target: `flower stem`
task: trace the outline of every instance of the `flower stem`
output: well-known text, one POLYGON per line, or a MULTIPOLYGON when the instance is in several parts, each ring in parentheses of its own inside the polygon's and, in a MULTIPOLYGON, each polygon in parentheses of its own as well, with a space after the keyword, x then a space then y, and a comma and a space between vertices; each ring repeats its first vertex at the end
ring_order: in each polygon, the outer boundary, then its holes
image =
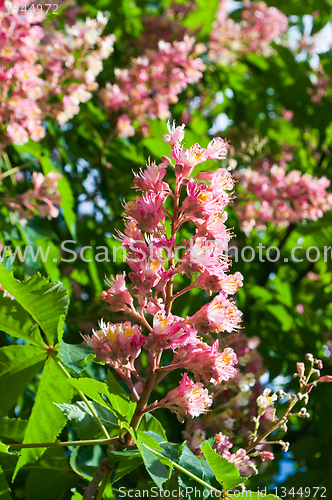
POLYGON ((142 392, 140 399, 137 404, 136 410, 132 419, 130 426, 135 430, 137 430, 143 415, 145 409, 148 403, 149 398, 154 387, 155 379, 156 381, 157 374, 156 370, 158 367, 162 353, 159 353, 158 356, 154 356, 152 365, 151 365, 149 373, 145 382, 145 386, 142 392))
POLYGON ((109 467, 106 462, 105 465, 105 466, 102 482, 97 495, 96 500, 102 500, 104 491, 106 487, 110 476, 114 467, 109 467))
POLYGON ((245 449, 247 453, 249 452, 261 443, 261 441, 265 439, 268 436, 281 425, 281 423, 285 421, 285 418, 287 418, 292 409, 298 401, 299 400, 297 396, 291 401, 291 402, 288 407, 284 413, 279 419, 274 422, 270 428, 259 436, 255 438, 253 442, 248 445, 246 449, 245 449))

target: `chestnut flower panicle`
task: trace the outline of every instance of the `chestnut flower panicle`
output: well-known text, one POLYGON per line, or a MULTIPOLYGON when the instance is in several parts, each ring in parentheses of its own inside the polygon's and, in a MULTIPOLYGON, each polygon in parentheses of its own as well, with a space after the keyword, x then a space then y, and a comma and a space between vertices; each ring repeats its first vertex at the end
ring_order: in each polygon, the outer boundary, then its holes
POLYGON ((195 166, 209 159, 216 161, 224 158, 229 147, 228 141, 216 137, 204 148, 197 144, 184 149, 184 125, 178 127, 168 124, 168 133, 163 136, 171 149, 169 156, 163 156, 160 164, 148 161, 146 169, 135 175, 134 188, 138 192, 135 199, 124 203, 124 214, 125 229, 116 236, 126 252, 126 260, 132 270, 127 274, 133 285, 128 289, 125 272, 107 281, 108 289, 101 293, 100 299, 109 304, 111 312, 122 311, 143 326, 133 325, 127 321, 114 324, 101 322, 100 330, 94 331, 91 337, 85 336, 85 340, 97 354, 96 360, 111 365, 126 383, 138 402, 134 423, 139 421, 143 412, 164 407, 176 413, 180 421, 193 418, 205 412, 212 405, 212 398, 204 384, 224 384, 238 376, 236 351, 226 346, 220 351, 218 341, 207 343, 198 335, 211 333, 232 332, 240 327, 241 315, 234 302, 228 296, 233 295, 242 284, 242 275, 238 272, 233 275, 229 273, 230 262, 225 258, 224 250, 231 236, 226 227, 227 214, 224 210, 232 198, 233 179, 228 169, 219 167, 213 172, 201 172, 193 178, 195 166), (174 315, 171 310, 173 303, 179 296, 196 287, 204 288, 208 294, 218 293, 215 297, 192 316, 182 317, 174 315), (148 405, 149 393, 169 372, 185 369, 195 377, 193 382, 185 372, 178 387, 169 391, 165 398, 148 405), (145 381, 137 371, 139 363, 135 363, 143 345, 147 352, 150 370, 145 381), (182 258, 178 252, 179 229, 185 224, 192 224, 196 233, 187 241, 181 241, 182 258), (176 292, 172 289, 175 276, 185 274, 192 280, 189 286, 176 292), (167 171, 173 171, 175 178, 175 189, 163 180, 167 171), (132 381, 132 376, 138 380, 142 391, 143 405, 132 381), (164 351, 169 351, 166 365, 163 356, 164 351), (173 214, 169 211, 173 202, 173 214))

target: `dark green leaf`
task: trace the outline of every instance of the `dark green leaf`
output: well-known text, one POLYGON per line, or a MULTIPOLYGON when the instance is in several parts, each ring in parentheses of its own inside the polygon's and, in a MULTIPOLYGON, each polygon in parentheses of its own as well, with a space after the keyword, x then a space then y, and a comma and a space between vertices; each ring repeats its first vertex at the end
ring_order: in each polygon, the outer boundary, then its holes
POLYGON ((120 452, 114 451, 108 451, 109 458, 109 462, 115 465, 115 469, 110 478, 113 484, 114 483, 141 465, 143 461, 141 456, 138 450, 125 450, 120 452))
POLYGON ((30 315, 23 309, 18 302, 14 301, 7 297, 0 297, 0 330, 2 330, 13 337, 24 339, 32 344, 42 346, 44 343, 37 325, 32 319, 30 315))
POLYGON ((3 472, 2 468, 0 466, 0 498, 3 500, 11 500, 10 489, 8 485, 7 481, 3 472))
POLYGON ((59 352, 58 350, 62 363, 64 364, 69 368, 78 376, 84 369, 87 363, 86 362, 87 358, 93 353, 92 349, 85 343, 76 345, 67 343, 62 341, 60 345, 59 352))
POLYGON ((66 467, 62 470, 49 469, 45 467, 42 467, 31 471, 28 476, 25 488, 26 500, 45 500, 57 498, 63 493, 78 485, 79 480, 77 476, 69 472, 68 468, 66 467))
POLYGON ((11 408, 16 403, 17 399, 41 368, 46 358, 46 351, 33 346, 21 345, 23 346, 11 345, 0 349, 0 416, 4 416, 11 408))

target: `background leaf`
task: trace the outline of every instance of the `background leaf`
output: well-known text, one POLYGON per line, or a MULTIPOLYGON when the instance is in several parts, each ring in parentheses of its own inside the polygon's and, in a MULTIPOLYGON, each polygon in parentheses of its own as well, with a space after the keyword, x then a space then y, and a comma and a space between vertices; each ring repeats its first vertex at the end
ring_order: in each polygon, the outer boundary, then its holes
POLYGON ((3 500, 11 500, 10 489, 6 480, 5 476, 1 467, 0 468, 0 498, 3 500))
POLYGON ((24 346, 10 345, 0 349, 0 416, 4 416, 9 411, 28 384, 40 370, 44 363, 46 358, 46 351, 33 346, 22 345, 24 346))
MULTIPOLYGON (((54 442, 66 423, 66 417, 54 403, 71 402, 73 390, 66 377, 52 358, 48 358, 45 365, 38 388, 31 414, 24 437, 23 443, 33 443, 54 442)), ((15 477, 19 469, 26 464, 36 460, 43 454, 46 448, 26 448, 21 450, 21 455, 15 468, 14 477, 15 477)))

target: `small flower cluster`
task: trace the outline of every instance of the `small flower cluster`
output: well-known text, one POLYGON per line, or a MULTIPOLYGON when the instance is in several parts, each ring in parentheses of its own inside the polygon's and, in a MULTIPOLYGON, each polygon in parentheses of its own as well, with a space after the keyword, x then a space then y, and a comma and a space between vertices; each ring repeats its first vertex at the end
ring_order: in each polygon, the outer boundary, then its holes
POLYGON ((210 37, 209 48, 209 58, 213 61, 223 65, 234 62, 237 58, 250 53, 262 54, 266 57, 270 55, 272 50, 270 45, 272 41, 277 41, 284 36, 288 28, 288 21, 286 16, 275 7, 268 7, 265 2, 253 2, 246 0, 243 3, 242 19, 239 24, 228 17, 231 9, 231 4, 230 0, 220 0, 217 15, 217 19, 214 23, 210 37))
POLYGON ((213 172, 202 172, 191 178, 195 166, 209 159, 224 159, 229 145, 220 138, 213 139, 205 149, 196 144, 187 150, 183 148, 184 125, 177 127, 168 125, 168 133, 162 138, 171 145, 171 155, 162 158, 160 165, 148 162, 146 169, 135 176, 134 187, 143 194, 125 204, 125 231, 117 236, 127 251, 127 261, 133 271, 128 274, 134 286, 130 291, 126 286, 125 273, 118 275, 108 282, 109 289, 101 294, 101 299, 109 304, 112 311, 122 311, 138 320, 147 331, 147 335, 143 337, 140 327, 127 321, 122 324, 109 324, 101 323, 99 331, 95 331, 91 337, 85 336, 85 341, 93 348, 98 360, 111 365, 125 381, 138 401, 138 417, 145 412, 164 407, 176 413, 180 421, 197 416, 205 412, 212 403, 212 398, 203 384, 223 384, 237 376, 237 356, 233 348, 227 346, 220 352, 218 340, 211 344, 204 342, 201 336, 213 332, 231 332, 239 328, 241 313, 230 298, 242 284, 241 273, 228 274, 229 263, 223 257, 223 249, 231 237, 224 224, 227 218, 224 209, 230 200, 233 181, 228 169, 220 168, 213 172), (171 307, 176 298, 195 287, 202 287, 210 294, 217 294, 212 300, 193 315, 182 318, 172 314, 171 307), (186 370, 194 375, 195 382, 185 372, 178 387, 170 391, 164 399, 147 406, 148 394, 167 374, 176 369, 186 370), (182 241, 183 258, 176 255, 176 238, 183 223, 191 223, 197 231, 189 241, 182 241), (134 363, 142 347, 149 352, 151 369, 145 381, 137 372, 134 363), (173 293, 174 277, 178 274, 185 274, 194 280, 185 288, 173 293), (176 179, 174 192, 164 180, 166 169, 173 169, 176 179), (173 359, 167 364, 160 364, 164 350, 173 350, 173 359), (136 378, 139 383, 134 387, 131 377, 136 378), (147 315, 153 316, 152 325, 147 315), (144 406, 140 407, 140 400, 145 401, 144 406), (168 212, 173 203, 173 213, 168 212), (186 195, 180 196, 185 189, 186 195))
POLYGON ((190 33, 187 27, 177 21, 165 16, 144 15, 142 19, 143 28, 143 32, 139 38, 137 39, 136 46, 142 56, 147 49, 157 50, 159 41, 162 40, 169 42, 178 41, 183 41, 184 37, 190 33))
POLYGON ((61 199, 61 195, 57 192, 57 182, 62 176, 61 174, 54 172, 50 172, 45 176, 41 173, 34 172, 32 175, 32 181, 34 188, 27 191, 13 198, 2 198, 1 203, 6 205, 12 210, 17 210, 20 219, 31 219, 35 215, 44 218, 55 218, 59 215, 59 211, 61 199))
MULTIPOLYGON (((234 446, 234 440, 239 434, 238 430, 234 433, 221 424, 223 432, 218 431, 215 435, 213 449, 220 455, 236 465, 243 475, 252 474, 252 470, 258 473, 254 459, 258 456, 262 461, 274 459, 274 454, 270 451, 272 445, 279 444, 285 453, 291 444, 277 438, 268 442, 267 437, 278 430, 286 434, 289 417, 310 418, 306 407, 311 390, 319 383, 332 382, 332 376, 327 375, 321 376, 320 371, 323 367, 322 361, 314 358, 312 354, 308 353, 305 358, 311 365, 306 374, 305 362, 297 362, 297 372, 292 376, 299 379, 299 392, 295 394, 290 394, 281 390, 274 394, 270 388, 264 389, 255 399, 249 407, 249 417, 250 427, 254 421, 254 431, 249 431, 249 442, 246 448, 239 448, 235 453, 230 451, 234 446), (280 417, 276 417, 276 410, 274 406, 277 400, 288 400, 288 406, 280 417), (300 401, 303 406, 294 414, 293 409, 300 401), (254 407, 256 402, 258 411, 256 417, 254 407), (312 376, 318 377, 315 381, 310 380, 312 376)), ((209 426, 209 415, 205 415, 199 422, 188 422, 183 435, 189 447, 195 454, 202 455, 200 447, 206 436, 206 431, 209 426)), ((245 434, 241 433, 241 441, 248 436, 248 427, 245 434)), ((222 389, 227 392, 227 383, 222 389)), ((218 414, 213 418, 218 421, 218 414)))
POLYGON ((133 136, 135 132, 133 121, 137 122, 138 130, 145 135, 148 129, 148 118, 155 118, 164 119, 170 116, 169 103, 177 103, 179 94, 187 88, 188 84, 196 83, 202 76, 205 66, 201 58, 197 57, 199 50, 195 48, 195 38, 184 35, 183 40, 176 40, 172 43, 160 40, 156 48, 147 49, 143 55, 132 59, 129 69, 115 69, 115 84, 108 83, 100 92, 101 99, 106 110, 117 119, 117 132, 119 136, 125 138, 133 136))
POLYGON ((245 204, 237 203, 237 211, 242 229, 249 234, 253 228, 264 229, 269 221, 281 227, 286 227, 291 223, 306 220, 316 220, 322 217, 324 213, 330 210, 332 205, 332 193, 326 192, 331 183, 326 177, 316 178, 307 173, 303 174, 299 171, 293 170, 288 173, 284 164, 273 164, 268 160, 264 160, 256 170, 249 167, 241 169, 234 174, 239 181, 242 188, 241 201, 245 199, 245 204))
MULTIPOLYGON (((103 68, 102 60, 108 58, 113 51, 114 35, 100 37, 108 20, 99 12, 96 20, 87 18, 85 22, 78 21, 70 25, 65 25, 63 30, 57 29, 56 20, 49 27, 45 21, 46 11, 28 11, 24 16, 13 9, 11 14, 7 13, 3 2, 0 11, 1 39, 0 44, 0 68, 1 94, 0 119, 5 125, 4 135, 0 142, 5 146, 9 142, 19 145, 25 144, 28 140, 39 141, 45 136, 46 130, 43 121, 48 117, 56 119, 61 126, 79 112, 79 104, 88 101, 92 96, 91 92, 98 88, 95 78, 103 68)), ((30 2, 22 1, 17 4, 27 6, 30 2)))
MULTIPOLYGON (((230 453, 229 449, 233 447, 237 438, 246 439, 248 434, 252 427, 252 419, 255 415, 255 401, 262 391, 262 387, 259 381, 260 376, 264 373, 262 358, 257 349, 260 342, 258 337, 247 338, 242 332, 236 332, 227 336, 225 341, 237 354, 239 367, 236 376, 220 384, 212 382, 209 389, 213 399, 216 411, 206 414, 197 422, 188 421, 183 435, 193 453, 201 455, 200 446, 208 434, 215 434, 214 449, 225 458, 239 466, 242 474, 251 474, 256 465, 243 453, 244 449, 240 449, 235 453, 230 453)), ((262 424, 266 426, 269 421, 267 417, 262 424)))

